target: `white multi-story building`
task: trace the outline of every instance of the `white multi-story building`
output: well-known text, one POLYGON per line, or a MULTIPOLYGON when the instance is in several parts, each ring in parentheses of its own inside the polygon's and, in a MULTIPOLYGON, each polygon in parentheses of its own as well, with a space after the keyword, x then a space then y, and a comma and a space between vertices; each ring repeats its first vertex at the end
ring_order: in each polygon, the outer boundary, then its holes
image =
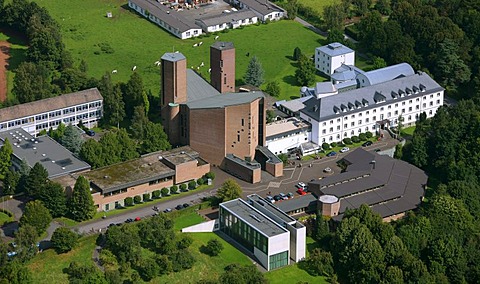
POLYGON ((419 73, 370 86, 321 97, 314 95, 308 100, 304 102, 305 107, 300 112, 300 117, 312 124, 311 138, 313 143, 320 144, 341 141, 345 138, 367 132, 376 132, 379 128, 394 127, 398 125, 398 118, 403 117, 403 125, 407 126, 414 125, 421 113, 426 113, 427 117, 433 117, 439 107, 443 105, 444 95, 444 89, 426 73, 420 72, 419 73))
POLYGON ((311 139, 311 125, 295 117, 290 118, 281 120, 270 123, 266 125, 266 147, 272 152, 277 155, 283 153, 287 153, 294 150, 299 148, 301 144, 309 142, 311 139))
POLYGON ((77 125, 81 122, 89 128, 95 127, 103 115, 103 98, 97 88, 89 89, 59 96, 0 109, 0 131, 5 131, 21 127, 23 129, 31 135, 36 136, 41 130, 56 129, 60 123, 77 125))
POLYGON ((306 239, 306 228, 300 223, 280 210, 269 202, 257 195, 250 195, 247 202, 241 199, 235 199, 220 204, 219 217, 219 229, 246 249, 255 256, 260 264, 268 270, 275 269, 289 264, 289 260, 299 261, 305 257, 306 239))
POLYGON ((350 66, 355 66, 355 51, 337 42, 320 47, 316 48, 314 57, 315 61, 315 65, 316 69, 325 74, 329 76, 333 74, 335 70, 343 65, 350 66))

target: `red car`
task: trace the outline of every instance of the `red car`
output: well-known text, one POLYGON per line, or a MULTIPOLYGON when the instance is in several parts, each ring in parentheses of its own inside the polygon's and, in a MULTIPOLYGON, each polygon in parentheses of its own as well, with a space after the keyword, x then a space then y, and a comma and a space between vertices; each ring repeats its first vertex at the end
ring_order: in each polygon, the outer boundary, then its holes
POLYGON ((301 195, 306 195, 306 192, 304 190, 300 189, 299 190, 298 188, 297 193, 301 195))
POLYGON ((137 217, 133 220, 136 221, 140 221, 142 219, 139 217, 137 217))

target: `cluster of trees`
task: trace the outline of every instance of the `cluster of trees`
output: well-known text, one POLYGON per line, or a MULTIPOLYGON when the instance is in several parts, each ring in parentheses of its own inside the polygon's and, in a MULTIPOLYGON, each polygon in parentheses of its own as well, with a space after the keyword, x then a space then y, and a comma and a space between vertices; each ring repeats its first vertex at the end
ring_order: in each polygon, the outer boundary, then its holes
POLYGON ((297 68, 295 72, 295 78, 299 85, 304 86, 308 86, 312 85, 315 81, 315 77, 316 71, 314 63, 312 59, 303 54, 300 48, 296 46, 293 53, 293 58, 296 62, 297 68))
POLYGON ((388 20, 384 21, 379 11, 374 11, 367 14, 358 25, 359 37, 361 47, 375 55, 384 58, 389 65, 407 61, 416 69, 422 69, 432 74, 436 80, 448 89, 458 91, 461 97, 474 97, 478 93, 480 86, 478 62, 480 61, 480 49, 478 45, 480 41, 480 32, 478 28, 480 21, 480 14, 477 9, 480 5, 480 1, 436 1, 401 0, 392 2, 391 12, 388 20))

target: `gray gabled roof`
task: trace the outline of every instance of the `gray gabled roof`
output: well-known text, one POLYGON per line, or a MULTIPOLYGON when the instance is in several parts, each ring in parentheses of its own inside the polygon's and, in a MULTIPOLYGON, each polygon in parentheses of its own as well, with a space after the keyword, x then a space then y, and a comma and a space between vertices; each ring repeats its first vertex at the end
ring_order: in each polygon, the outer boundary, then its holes
POLYGON ((283 9, 268 1, 264 0, 241 0, 237 1, 240 2, 264 16, 276 11, 281 12, 285 11, 283 9))
POLYGON ((357 112, 375 108, 384 105, 390 104, 394 100, 399 101, 407 100, 418 97, 422 97, 423 95, 445 90, 426 73, 420 72, 420 73, 375 85, 348 91, 342 92, 338 94, 318 99, 315 96, 304 102, 305 106, 301 111, 303 113, 317 121, 338 117, 357 112), (360 108, 355 107, 349 108, 349 104, 355 106, 355 101, 363 102, 360 108), (403 96, 398 96, 394 98, 391 94, 395 92, 404 92, 403 96), (414 90, 414 87, 422 91, 406 93, 406 88, 414 90), (347 106, 346 111, 342 111, 343 106, 347 106), (340 109, 339 113, 335 113, 335 109, 340 109))
POLYGON ((385 82, 390 81, 402 77, 410 76, 415 74, 413 68, 407 63, 402 63, 394 65, 366 72, 364 74, 367 78, 370 84, 370 85, 374 85, 385 82))
POLYGON ((203 100, 210 97, 220 95, 220 92, 213 87, 206 81, 197 73, 191 69, 187 69, 187 95, 188 101, 187 106, 190 102, 194 102, 199 100, 203 100))
POLYGON ((174 62, 182 60, 185 60, 186 58, 182 53, 178 52, 174 52, 170 53, 165 53, 161 58, 162 60, 171 61, 169 62, 174 62))
POLYGON ((129 0, 133 3, 140 7, 144 10, 149 12, 152 15, 163 21, 168 24, 168 25, 177 29, 181 32, 184 32, 193 29, 202 29, 192 21, 183 16, 180 12, 168 8, 168 7, 153 0, 129 0))
POLYGON ((248 103, 264 97, 263 92, 259 91, 254 91, 252 92, 228 93, 222 94, 205 98, 205 99, 188 102, 185 104, 191 109, 197 109, 220 108, 225 108, 223 107, 238 105, 248 103))
POLYGON ((257 17, 255 13, 250 10, 248 10, 244 9, 237 12, 225 13, 218 15, 209 16, 198 19, 197 18, 197 22, 200 22, 204 25, 208 27, 226 23, 237 22, 240 20, 249 19, 257 17))
POLYGON ((332 57, 332 56, 336 56, 350 53, 354 51, 348 47, 340 43, 336 42, 335 42, 327 45, 316 48, 318 50, 332 57))

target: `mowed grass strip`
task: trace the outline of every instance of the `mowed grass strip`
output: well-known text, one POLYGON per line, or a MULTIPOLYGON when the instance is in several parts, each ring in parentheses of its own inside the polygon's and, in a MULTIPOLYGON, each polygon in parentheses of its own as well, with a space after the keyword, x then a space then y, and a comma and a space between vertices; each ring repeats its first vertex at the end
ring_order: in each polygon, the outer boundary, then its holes
POLYGON ((92 257, 94 249, 96 245, 95 242, 97 235, 81 238, 77 247, 68 253, 62 254, 58 254, 52 249, 46 250, 36 256, 27 265, 32 274, 32 283, 41 284, 43 283, 48 284, 56 283, 54 284, 69 283, 68 275, 63 273, 63 269, 67 268, 73 260, 82 263, 93 263, 92 257))
POLYGON ((293 264, 285 267, 270 271, 265 274, 265 278, 268 279, 270 284, 274 284, 299 283, 297 282, 308 283, 323 284, 328 282, 325 277, 319 276, 313 276, 309 274, 304 270, 300 269, 297 264, 293 264))
MULTIPOLYGON (((40 5, 46 7, 61 26, 66 46, 78 63, 82 59, 87 61, 89 74, 98 78, 106 72, 117 70, 118 74, 111 74, 115 81, 127 81, 132 73, 132 68, 137 65, 136 72, 141 74, 147 88, 156 96, 160 89, 160 67, 153 65, 165 52, 180 51, 187 57, 187 66, 192 67, 208 79, 209 57, 209 47, 214 41, 214 34, 208 37, 185 40, 180 40, 128 8, 127 1, 113 0, 68 0, 68 5, 61 1, 49 0, 34 0, 40 5), (107 44, 111 47, 112 54, 101 51, 101 46, 107 44), (106 18, 106 12, 113 12, 113 18, 106 18), (194 43, 204 42, 200 47, 193 47, 194 43), (206 65, 197 69, 202 61, 206 65)), ((219 40, 234 42, 236 49, 236 79, 241 81, 251 56, 256 55, 260 60, 265 70, 266 82, 274 80, 279 81, 282 91, 280 99, 287 99, 298 96, 300 86, 295 86, 294 74, 296 68, 291 58, 295 47, 300 47, 303 52, 309 56, 313 55, 316 47, 325 44, 324 38, 295 22, 286 20, 257 26, 248 26, 242 29, 231 30, 227 33, 219 33, 219 40)), ((317 76, 317 81, 323 81, 323 77, 317 76)))

